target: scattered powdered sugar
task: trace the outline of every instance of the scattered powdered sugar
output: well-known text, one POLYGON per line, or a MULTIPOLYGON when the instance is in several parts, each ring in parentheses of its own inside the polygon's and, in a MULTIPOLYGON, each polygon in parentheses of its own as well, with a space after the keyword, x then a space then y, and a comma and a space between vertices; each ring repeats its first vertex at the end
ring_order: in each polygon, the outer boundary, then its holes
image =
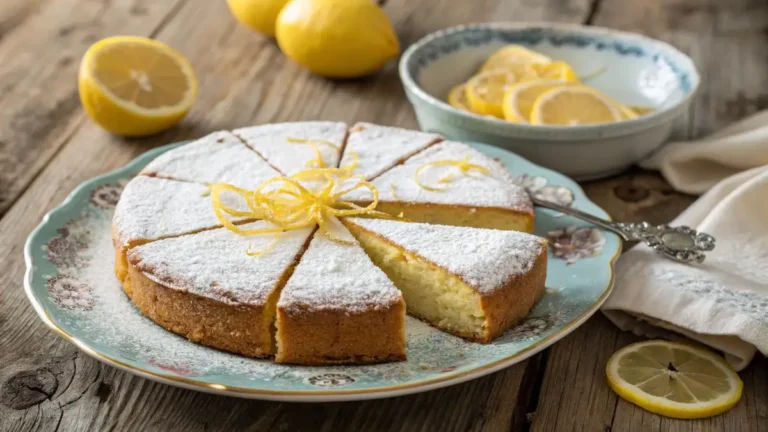
POLYGON ((331 240, 321 231, 317 231, 308 248, 282 292, 278 308, 290 310, 296 308, 314 310, 336 310, 348 313, 360 313, 381 307, 389 307, 403 300, 401 293, 380 269, 373 264, 359 244, 343 244, 331 240))
POLYGON ((340 166, 346 166, 352 164, 357 154, 357 167, 354 171, 355 175, 362 175, 367 179, 371 179, 418 152, 435 143, 442 140, 442 136, 411 130, 383 126, 367 123, 358 123, 353 127, 348 139, 340 166))
POLYGON ((313 122, 292 122, 262 125, 234 130, 233 133, 238 136, 249 146, 261 155, 267 162, 285 175, 289 176, 308 168, 307 164, 317 158, 316 154, 311 145, 302 143, 290 143, 287 138, 324 140, 336 145, 338 149, 322 143, 316 144, 326 165, 330 167, 336 167, 339 161, 339 152, 342 148, 347 132, 347 124, 340 122, 315 121, 313 122))
MULTIPOLYGON (((276 287, 280 278, 297 257, 314 228, 310 227, 281 233, 274 244, 275 233, 243 236, 223 228, 157 241, 133 248, 128 253, 128 260, 152 280, 172 288, 230 304, 263 304, 276 287), (259 256, 248 256, 248 249, 265 252, 259 256)), ((244 229, 259 229, 276 227, 265 220, 242 225, 244 229)))
POLYGON ((367 230, 377 234, 408 251, 412 252, 458 276, 482 293, 499 289, 511 277, 523 274, 531 269, 536 259, 546 244, 545 240, 532 234, 510 231, 405 222, 383 219, 350 218, 349 221, 367 230), (474 246, 467 249, 467 245, 474 246))
POLYGON ((141 174, 207 184, 221 182, 252 190, 269 178, 280 175, 254 151, 250 149, 237 137, 230 132, 220 131, 208 135, 198 140, 167 152, 155 159, 142 170, 141 174))
MULTIPOLYGON (((214 213, 208 187, 200 184, 145 176, 139 176, 131 180, 125 188, 117 205, 113 222, 115 232, 120 243, 125 244, 139 240, 151 240, 164 237, 181 235, 205 229, 221 226, 214 213)), ((226 204, 236 208, 244 208, 245 204, 232 194, 223 194, 222 199, 226 204)))
MULTIPOLYGON (((463 143, 444 141, 430 147, 410 158, 403 164, 395 167, 373 180, 379 192, 380 201, 401 201, 415 203, 435 203, 440 204, 506 208, 526 212, 534 212, 529 196, 523 188, 515 184, 512 175, 496 161, 463 143), (418 169, 427 163, 442 160, 462 160, 468 156, 468 163, 483 166, 489 170, 488 174, 472 170, 462 174, 457 167, 449 166, 429 166, 419 172, 419 182, 423 185, 446 189, 439 191, 430 191, 417 184, 414 177, 418 169), (440 182, 447 176, 452 180, 445 182, 440 182)), ((362 191, 354 191, 343 198, 353 200, 367 200, 362 191)))

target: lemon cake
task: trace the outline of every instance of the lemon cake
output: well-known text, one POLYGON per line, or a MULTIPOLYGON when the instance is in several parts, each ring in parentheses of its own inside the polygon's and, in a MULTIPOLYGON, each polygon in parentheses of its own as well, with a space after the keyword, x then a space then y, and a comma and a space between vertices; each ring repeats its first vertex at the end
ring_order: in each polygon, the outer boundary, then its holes
POLYGON ((380 267, 403 293, 409 314, 422 319, 444 331, 480 342, 488 342, 522 320, 543 294, 547 267, 546 240, 530 234, 510 231, 403 222, 397 220, 348 218, 345 223, 376 265, 380 267))
POLYGON ((450 333, 476 342, 488 342, 525 316, 542 294, 546 272, 546 241, 517 231, 532 231, 534 217, 530 199, 499 163, 464 144, 442 140, 438 135, 360 123, 349 129, 340 122, 295 122, 216 132, 158 157, 127 184, 116 207, 112 225, 116 260, 114 269, 127 295, 146 316, 169 330, 202 344, 252 357, 274 357, 276 362, 313 365, 394 361, 406 359, 405 318, 406 312, 450 333), (371 198, 376 194, 381 198, 375 206, 371 198))
MULTIPOLYGON (((533 208, 529 196, 523 188, 513 183, 512 176, 500 163, 463 143, 443 141, 424 150, 375 178, 373 182, 379 193, 378 210, 394 215, 402 214, 405 218, 417 222, 532 232, 534 220, 533 208)), ((357 191, 346 197, 359 202, 364 199, 357 191)))
POLYGON ((345 244, 330 240, 326 235, 318 230, 285 287, 277 305, 277 347, 276 361, 286 363, 310 364, 365 363, 400 360, 405 359, 405 306, 401 293, 380 269, 375 266, 358 244, 345 244))
POLYGON ((218 131, 191 143, 169 151, 163 154, 151 162, 140 173, 144 175, 207 184, 221 182, 248 189, 254 189, 271 177, 278 176, 279 172, 275 170, 254 151, 246 146, 239 138, 230 132, 224 131, 218 131))
MULTIPOLYGON (((124 290, 144 314, 167 329, 201 344, 253 357, 266 357, 274 354, 274 342, 272 328, 275 316, 275 304, 314 228, 306 228, 281 234, 279 242, 273 244, 273 235, 260 235, 242 236, 222 228, 165 239, 138 246, 127 253, 127 275, 123 282, 124 290), (270 248, 268 253, 255 259, 245 253, 249 248, 258 249, 270 248)), ((243 225, 247 228, 258 228, 268 226, 269 222, 259 221, 243 225)))
POLYGON ((285 175, 291 175, 308 168, 337 167, 348 131, 346 123, 338 122, 315 121, 313 122, 290 122, 249 127, 234 130, 233 133, 259 154, 273 167, 285 175))
POLYGON ((361 122, 351 128, 340 166, 354 166, 353 175, 361 175, 366 179, 372 179, 417 153, 442 140, 441 136, 434 134, 361 122))

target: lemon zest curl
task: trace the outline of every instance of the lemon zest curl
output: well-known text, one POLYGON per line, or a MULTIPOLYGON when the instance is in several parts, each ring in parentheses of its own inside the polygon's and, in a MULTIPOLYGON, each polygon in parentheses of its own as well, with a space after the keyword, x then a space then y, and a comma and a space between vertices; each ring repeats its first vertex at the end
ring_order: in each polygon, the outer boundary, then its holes
MULTIPOLYGON (((419 174, 425 169, 432 166, 448 166, 457 168, 461 176, 469 176, 469 172, 473 171, 477 171, 484 175, 490 175, 490 171, 486 167, 469 162, 469 154, 466 157, 460 160, 440 160, 428 162, 418 167, 414 174, 414 182, 420 187, 426 190, 436 192, 441 192, 447 190, 447 187, 437 187, 426 185, 420 182, 419 178, 419 174)), ((445 184, 449 183, 456 179, 457 175, 454 173, 450 173, 438 179, 438 183, 445 184)))

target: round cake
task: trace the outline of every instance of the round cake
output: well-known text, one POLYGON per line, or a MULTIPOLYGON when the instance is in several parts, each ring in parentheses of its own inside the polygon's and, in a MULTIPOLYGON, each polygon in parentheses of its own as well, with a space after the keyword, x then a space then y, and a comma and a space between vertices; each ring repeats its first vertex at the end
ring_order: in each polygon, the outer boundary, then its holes
POLYGON ((529 197, 500 163, 462 143, 445 140, 434 134, 362 123, 349 128, 344 123, 319 121, 272 124, 215 133, 160 155, 125 187, 113 217, 115 272, 127 295, 147 317, 169 330, 201 344, 252 357, 273 357, 276 362, 302 364, 374 363, 406 359, 405 318, 407 313, 441 330, 475 342, 487 343, 523 319, 543 294, 547 263, 546 240, 533 235, 534 213, 529 197))

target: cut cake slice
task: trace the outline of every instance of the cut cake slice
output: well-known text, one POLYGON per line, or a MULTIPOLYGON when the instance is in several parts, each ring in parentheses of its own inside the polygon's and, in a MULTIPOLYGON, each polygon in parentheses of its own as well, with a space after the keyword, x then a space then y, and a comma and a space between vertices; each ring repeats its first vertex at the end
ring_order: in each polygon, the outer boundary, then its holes
POLYGON ((142 170, 141 174, 158 177, 209 184, 221 182, 250 190, 255 189, 269 178, 281 175, 273 168, 258 154, 243 143, 238 137, 227 131, 219 131, 208 135, 193 142, 167 152, 155 159, 142 170))
POLYGON ((383 126, 367 123, 357 123, 350 131, 340 166, 348 166, 357 161, 353 175, 362 175, 367 179, 372 179, 417 153, 442 140, 441 136, 434 134, 399 128, 383 126))
MULTIPOLYGON (((116 253, 115 271, 118 279, 123 280, 127 267, 125 255, 127 250, 137 245, 164 238, 173 237, 219 227, 222 225, 214 214, 208 187, 201 184, 144 176, 137 176, 126 185, 117 204, 113 218, 113 241, 116 253)), ((233 195, 223 194, 222 201, 232 207, 245 209, 245 204, 237 201, 233 195)))
MULTIPOLYGON (((128 267, 127 276, 123 281, 124 290, 143 313, 162 326, 193 341, 209 346, 254 357, 272 356, 274 344, 272 332, 276 304, 280 291, 290 275, 314 228, 307 228, 281 233, 278 241, 273 243, 274 233, 242 236, 223 228, 161 240, 135 247, 127 255, 128 267), (265 251, 262 255, 254 257, 246 253, 249 248, 265 251)), ((248 229, 272 227, 267 221, 260 221, 243 225, 248 229)))
POLYGON ((382 271, 374 265, 358 244, 343 244, 331 240, 321 231, 317 231, 308 248, 282 292, 277 308, 277 348, 276 361, 283 363, 312 364, 373 363, 405 359, 405 306, 401 293, 382 271))
MULTIPOLYGON (((402 213, 405 218, 417 222, 532 232, 534 225, 534 212, 530 198, 524 188, 514 184, 512 176, 500 163, 463 143, 443 141, 428 148, 371 181, 379 192, 378 210, 394 215, 402 213), (456 166, 435 164, 445 161, 465 161, 486 168, 487 174, 474 169, 462 173, 456 166), (435 192, 424 187, 441 189, 435 192), (419 184, 415 179, 418 170, 419 184)), ((363 204, 369 199, 360 189, 345 196, 344 199, 357 201, 363 204)))
POLYGON ((322 142, 317 142, 316 147, 320 154, 324 163, 328 167, 337 167, 347 134, 347 124, 340 122, 314 121, 308 122, 292 122, 257 126, 238 129, 232 132, 240 138, 250 147, 258 153, 272 166, 285 175, 289 176, 306 169, 319 166, 313 166, 312 162, 317 160, 317 155, 312 145, 300 142, 292 142, 288 139, 309 140, 320 140, 330 142, 333 146, 328 145, 322 142))
POLYGON ((374 263, 379 266, 403 293, 409 313, 447 332, 480 342, 488 342, 523 319, 543 295, 547 265, 547 240, 521 232, 413 223, 382 219, 348 218, 344 222, 363 247, 374 263))

